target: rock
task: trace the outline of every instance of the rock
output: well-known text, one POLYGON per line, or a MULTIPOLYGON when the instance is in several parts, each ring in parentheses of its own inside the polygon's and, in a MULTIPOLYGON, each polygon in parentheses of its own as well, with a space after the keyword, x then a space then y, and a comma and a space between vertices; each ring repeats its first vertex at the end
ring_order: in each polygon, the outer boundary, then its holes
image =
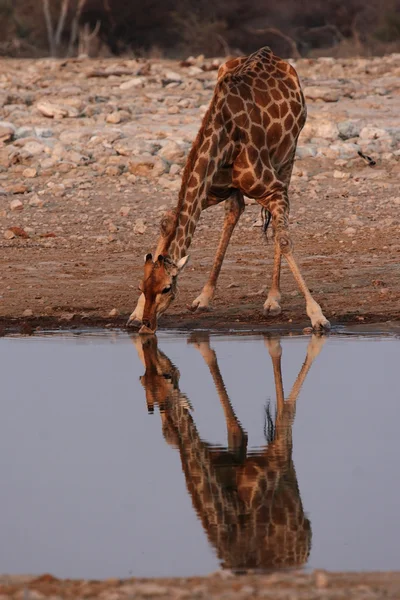
POLYGON ((162 159, 158 157, 150 156, 144 156, 140 157, 134 157, 129 161, 128 166, 129 172, 134 175, 145 176, 151 175, 158 176, 166 171, 166 165, 162 159))
POLYGON ((79 113, 78 109, 72 106, 57 104, 46 101, 40 102, 35 107, 46 117, 57 119, 61 119, 66 117, 70 117, 74 118, 78 117, 79 113))
POLYGON ((18 128, 15 132, 15 138, 18 139, 22 139, 27 137, 31 137, 35 135, 34 129, 31 127, 27 126, 23 126, 18 128))
POLYGON ((169 70, 165 72, 163 79, 163 84, 165 85, 171 82, 176 82, 178 83, 182 81, 183 77, 179 74, 171 70, 169 70))
POLYGON ((333 175, 334 178, 337 179, 341 179, 346 180, 350 178, 350 173, 344 172, 345 171, 334 170, 333 175))
POLYGON ((194 77, 201 74, 201 75, 205 72, 200 67, 194 66, 190 66, 192 67, 189 67, 187 72, 189 76, 194 77))
POLYGON ((7 229, 4 234, 4 239, 9 240, 10 240, 16 237, 15 233, 10 229, 7 229))
POLYGON ((114 165, 110 165, 112 166, 108 166, 105 170, 105 174, 109 176, 119 176, 121 173, 121 171, 118 166, 114 165))
MULTIPOLYGON (((33 316, 33 312, 32 309, 25 309, 22 316, 25 317, 31 317, 33 316)), ((31 593, 29 593, 29 597, 32 597, 31 593)), ((42 596, 44 595, 40 594, 39 593, 40 597, 44 597, 42 596)))
POLYGON ((162 596, 167 596, 169 589, 165 586, 163 586, 156 583, 148 582, 139 583, 134 586, 134 594, 130 597, 135 597, 152 598, 162 596))
POLYGON ((136 220, 134 227, 134 232, 140 234, 144 234, 147 228, 143 219, 140 218, 136 220))
POLYGON ((44 144, 40 142, 36 141, 28 141, 24 146, 24 150, 34 156, 44 153, 46 150, 46 148, 44 144))
POLYGON ((338 138, 339 132, 337 125, 332 121, 325 121, 319 122, 317 121, 314 125, 314 133, 315 137, 320 137, 324 139, 329 139, 333 140, 338 138))
POLYGON ((390 135, 386 129, 369 126, 367 126, 362 128, 358 136, 362 139, 373 139, 390 138, 390 135))
POLYGON ((127 217, 129 215, 131 208, 127 206, 122 206, 119 211, 119 214, 124 217, 127 217))
POLYGON ((14 137, 16 130, 15 126, 11 123, 3 121, 0 121, 0 143, 5 143, 12 140, 14 137))
POLYGON ((112 318, 115 317, 119 316, 119 312, 117 308, 114 308, 110 311, 108 316, 112 318))
POLYGON ((163 176, 164 177, 160 177, 158 181, 160 185, 164 188, 174 192, 179 192, 179 191, 181 187, 181 181, 179 180, 172 180, 167 177, 163 176))
POLYGON ((18 184, 16 184, 9 186, 8 191, 13 194, 23 194, 29 191, 29 187, 27 185, 20 183, 18 184))
POLYGON ((177 164, 172 164, 169 171, 170 175, 175 175, 179 174, 181 170, 181 166, 177 164))
POLYGON ((22 175, 27 178, 35 178, 37 175, 37 169, 35 168, 26 168, 22 173, 22 175))
POLYGON ((33 194, 32 198, 31 196, 28 202, 29 206, 42 208, 41 207, 44 205, 44 200, 37 195, 38 194, 33 194))
POLYGON ((296 158, 303 159, 313 156, 316 156, 317 152, 317 148, 314 146, 309 145, 305 146, 297 146, 296 151, 296 158))
POLYGON ((117 111, 118 112, 114 112, 107 115, 106 120, 107 123, 117 124, 121 122, 121 114, 117 111))
POLYGON ((306 86, 303 91, 306 98, 314 100, 321 100, 327 102, 337 102, 340 97, 339 91, 331 88, 327 86, 306 86))
POLYGON ((24 206, 22 202, 18 199, 15 199, 10 202, 10 207, 11 211, 19 211, 23 210, 24 206))
POLYGON ((146 78, 144 77, 136 77, 134 78, 129 80, 122 83, 119 87, 120 90, 127 90, 138 87, 144 87, 145 81, 146 83, 146 78))
POLYGON ((339 137, 344 140, 350 139, 351 138, 358 137, 362 128, 362 124, 360 120, 345 120, 347 121, 342 121, 337 124, 338 129, 339 133, 339 137))
POLYGON ((7 238, 5 234, 6 239, 11 239, 14 237, 18 237, 26 239, 29 238, 29 234, 23 229, 19 227, 11 227, 5 232, 9 234, 7 238), (12 233, 13 235, 10 234, 12 233))
POLYGON ((43 127, 35 127, 35 132, 36 136, 43 138, 50 138, 54 136, 54 133, 52 129, 43 127))
POLYGON ((185 153, 181 146, 175 141, 171 140, 164 145, 158 153, 158 156, 171 163, 183 164, 185 157, 185 153))
POLYGON ((146 140, 136 139, 132 136, 136 135, 129 130, 125 130, 130 137, 121 140, 117 140, 113 145, 114 149, 119 155, 126 156, 139 156, 145 154, 149 154, 154 155, 161 147, 160 143, 153 142, 146 140))

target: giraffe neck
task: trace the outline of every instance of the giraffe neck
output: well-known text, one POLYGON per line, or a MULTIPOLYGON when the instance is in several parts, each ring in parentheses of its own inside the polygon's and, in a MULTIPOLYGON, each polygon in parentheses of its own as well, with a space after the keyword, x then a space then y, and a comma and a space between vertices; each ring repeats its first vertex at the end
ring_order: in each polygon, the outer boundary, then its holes
POLYGON ((229 140, 227 133, 222 123, 220 111, 217 107, 218 100, 223 92, 219 83, 216 89, 208 110, 204 118, 196 139, 193 144, 187 159, 182 179, 178 202, 175 212, 172 226, 167 233, 163 232, 157 247, 157 254, 169 254, 172 260, 176 261, 186 255, 191 243, 201 212, 205 208, 208 193, 215 175, 228 153, 232 151, 233 142, 229 140))

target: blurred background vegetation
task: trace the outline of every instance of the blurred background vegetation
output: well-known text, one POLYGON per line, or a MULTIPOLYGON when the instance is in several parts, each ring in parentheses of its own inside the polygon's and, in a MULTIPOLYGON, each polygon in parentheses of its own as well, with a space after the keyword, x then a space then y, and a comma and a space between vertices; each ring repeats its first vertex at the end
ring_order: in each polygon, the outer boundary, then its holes
POLYGON ((0 0, 0 56, 35 57, 52 55, 61 57, 85 54, 92 56, 110 56, 115 55, 184 58, 190 55, 220 56, 246 54, 264 45, 270 45, 276 53, 284 57, 349 56, 380 55, 391 52, 400 52, 400 0, 152 0, 0 0))

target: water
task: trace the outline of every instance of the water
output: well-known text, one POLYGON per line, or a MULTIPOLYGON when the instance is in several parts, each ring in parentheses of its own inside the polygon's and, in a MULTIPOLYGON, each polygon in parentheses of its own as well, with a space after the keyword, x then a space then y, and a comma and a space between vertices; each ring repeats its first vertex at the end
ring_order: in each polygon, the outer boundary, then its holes
POLYGON ((222 565, 237 569, 254 566, 273 569, 282 564, 334 570, 390 570, 399 569, 400 539, 398 458, 400 453, 398 372, 400 341, 395 336, 379 338, 332 336, 325 343, 311 337, 211 336, 158 335, 158 345, 121 334, 0 338, 2 393, 0 427, 0 564, 2 573, 51 573, 60 577, 104 578, 108 577, 198 575, 210 573, 222 565), (279 350, 286 401, 280 400, 279 373, 279 350), (230 425, 228 434, 224 409, 230 425))

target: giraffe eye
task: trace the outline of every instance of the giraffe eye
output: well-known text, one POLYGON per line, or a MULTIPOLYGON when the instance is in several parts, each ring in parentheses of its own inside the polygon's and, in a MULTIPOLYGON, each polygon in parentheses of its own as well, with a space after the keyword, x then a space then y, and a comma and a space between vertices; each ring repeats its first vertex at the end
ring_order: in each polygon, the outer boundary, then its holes
POLYGON ((170 292, 171 290, 171 286, 167 286, 162 290, 162 294, 165 294, 170 292))

